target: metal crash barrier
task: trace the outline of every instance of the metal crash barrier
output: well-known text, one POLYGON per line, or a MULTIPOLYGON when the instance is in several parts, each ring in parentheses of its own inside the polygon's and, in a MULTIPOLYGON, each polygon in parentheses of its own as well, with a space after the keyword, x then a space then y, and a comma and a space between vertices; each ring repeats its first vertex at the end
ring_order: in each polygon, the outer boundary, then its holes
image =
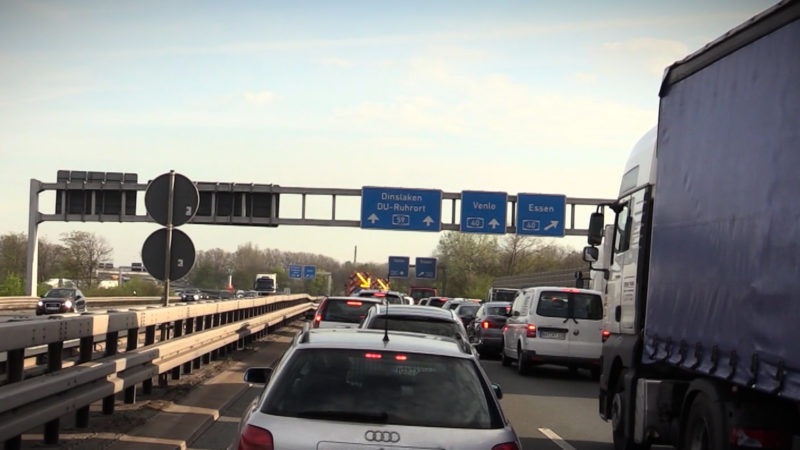
POLYGON ((88 428, 90 404, 102 400, 103 414, 113 414, 116 394, 123 392, 125 403, 134 403, 139 382, 144 395, 151 393, 154 377, 164 386, 170 378, 175 379, 238 349, 268 333, 270 327, 281 324, 314 309, 313 298, 303 294, 220 301, 208 301, 164 307, 159 306, 139 307, 124 311, 111 311, 101 314, 88 313, 78 316, 52 316, 24 321, 0 323, 0 353, 5 353, 0 389, 0 438, 8 449, 21 448, 21 434, 43 424, 45 444, 57 444, 59 437, 59 418, 72 413, 76 413, 76 427, 88 428), (26 357, 26 349, 47 346, 47 353, 34 358, 26 357), (65 349, 64 342, 79 341, 77 346, 65 349))

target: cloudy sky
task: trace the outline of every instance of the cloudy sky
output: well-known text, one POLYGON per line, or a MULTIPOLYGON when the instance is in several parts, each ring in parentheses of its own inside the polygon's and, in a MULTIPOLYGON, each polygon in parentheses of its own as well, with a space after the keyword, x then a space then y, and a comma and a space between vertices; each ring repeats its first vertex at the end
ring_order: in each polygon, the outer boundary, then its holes
MULTIPOLYGON (((53 182, 58 169, 137 173, 144 182, 172 169, 196 181, 278 184, 284 186, 347 188, 378 186, 440 189, 446 192, 478 190, 564 194, 573 197, 614 198, 629 149, 656 121, 660 78, 665 67, 775 3, 767 0, 653 1, 332 1, 142 2, 0 0, 0 220, 0 233, 28 231, 29 179, 53 182)), ((316 227, 242 228, 189 225, 183 227, 200 250, 218 247, 232 251, 247 241, 264 248, 321 253, 342 261, 351 260, 358 245, 358 261, 385 262, 388 255, 430 256, 439 234, 316 227)), ((114 262, 121 266, 140 259, 141 245, 157 224, 95 224, 46 222, 40 226, 40 235, 54 242, 66 231, 85 230, 104 236, 114 248, 114 262)), ((359 219, 358 202, 337 205, 337 218, 359 219)), ((282 199, 282 217, 297 216, 298 199, 282 199)), ((310 216, 330 214, 327 200, 309 202, 310 216)), ((42 194, 42 212, 53 212, 53 194, 42 194)), ((585 240, 568 237, 561 242, 577 247, 585 240)))

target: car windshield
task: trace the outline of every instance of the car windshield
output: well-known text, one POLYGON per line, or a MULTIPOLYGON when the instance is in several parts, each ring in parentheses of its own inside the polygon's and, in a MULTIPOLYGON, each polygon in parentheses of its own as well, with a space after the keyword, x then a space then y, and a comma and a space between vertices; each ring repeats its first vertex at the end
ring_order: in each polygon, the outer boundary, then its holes
POLYGON ((356 299, 328 299, 325 303, 323 310, 321 310, 322 320, 327 321, 351 323, 358 323, 366 316, 367 312, 375 303, 356 299))
POLYGON ((536 311, 538 315, 549 317, 555 317, 564 318, 573 317, 577 319, 598 320, 602 319, 602 302, 599 296, 594 294, 562 292, 542 292, 536 311))
MULTIPOLYGON (((401 331, 421 333, 456 338, 460 335, 458 325, 454 322, 440 320, 432 318, 395 316, 390 316, 388 323, 388 329, 394 331, 401 331)), ((366 328, 375 329, 385 329, 386 325, 386 320, 385 316, 373 318, 366 328)))
POLYGON ((72 289, 52 289, 45 294, 45 298, 61 298, 72 297, 75 291, 72 289))
POLYGON ((344 421, 432 427, 489 429, 504 426, 474 359, 410 353, 397 353, 379 350, 330 349, 303 349, 295 352, 270 389, 261 411, 271 415, 344 421))

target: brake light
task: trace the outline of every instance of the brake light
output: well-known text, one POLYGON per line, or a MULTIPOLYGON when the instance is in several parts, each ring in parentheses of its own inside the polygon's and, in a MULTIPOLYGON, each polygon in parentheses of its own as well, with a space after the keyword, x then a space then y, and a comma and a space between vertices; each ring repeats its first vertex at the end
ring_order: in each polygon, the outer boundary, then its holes
POLYGON ((386 294, 382 292, 377 292, 372 294, 373 297, 386 297, 386 294))
POLYGON ((535 338, 536 336, 536 326, 532 324, 528 324, 527 327, 526 332, 526 336, 529 338, 535 338))
POLYGON ((273 438, 270 432, 262 428, 251 425, 247 425, 242 432, 238 446, 238 450, 274 450, 273 438))
POLYGON ((396 355, 395 358, 396 360, 401 361, 406 361, 408 359, 406 355, 396 355))
POLYGON ((382 354, 374 353, 366 353, 365 356, 365 358, 370 359, 380 359, 382 358, 382 354))
POLYGON ((602 333, 602 342, 606 342, 610 336, 611 332, 607 330, 603 330, 602 333))
POLYGON ((313 328, 318 328, 320 323, 322 319, 322 315, 320 314, 316 314, 313 323, 313 328))
POLYGON ((490 327, 491 325, 489 321, 486 320, 482 322, 481 326, 485 329, 491 328, 490 327))
POLYGON ((360 301, 348 301, 345 303, 349 306, 361 306, 364 304, 360 301))
POLYGON ((572 288, 566 288, 561 290, 564 292, 577 293, 581 292, 580 291, 580 290, 572 288))
POLYGON ((519 450, 519 447, 513 442, 506 442, 508 443, 504 443, 496 445, 492 447, 492 450, 519 450))

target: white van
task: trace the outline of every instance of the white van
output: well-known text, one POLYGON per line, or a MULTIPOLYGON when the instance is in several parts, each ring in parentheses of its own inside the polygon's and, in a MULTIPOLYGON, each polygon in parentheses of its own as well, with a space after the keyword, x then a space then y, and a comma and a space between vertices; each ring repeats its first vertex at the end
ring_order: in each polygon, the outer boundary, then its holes
POLYGON ((602 293, 593 290, 558 287, 534 287, 520 290, 512 305, 511 315, 507 321, 503 333, 502 365, 508 366, 516 359, 519 373, 524 374, 528 373, 533 365, 544 364, 562 365, 574 370, 585 368, 590 370, 594 378, 599 378, 602 344, 609 334, 603 331, 603 312, 602 293))

